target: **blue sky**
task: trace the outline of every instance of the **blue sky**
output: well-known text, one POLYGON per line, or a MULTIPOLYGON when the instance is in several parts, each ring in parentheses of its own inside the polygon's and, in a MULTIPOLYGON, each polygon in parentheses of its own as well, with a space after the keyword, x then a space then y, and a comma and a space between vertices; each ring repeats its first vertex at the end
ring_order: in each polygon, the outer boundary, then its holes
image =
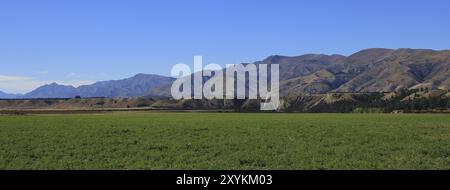
POLYGON ((126 78, 138 73, 147 73, 169 75, 171 67, 178 63, 192 64, 194 55, 203 55, 205 63, 226 64, 257 61, 273 54, 284 55, 298 55, 308 53, 319 53, 348 55, 362 49, 374 47, 397 48, 406 47, 413 48, 450 49, 450 2, 446 0, 328 0, 190 0, 18 0, 0 0, 0 90, 15 93, 27 92, 43 84, 53 82, 73 85, 88 84, 94 81, 126 78))

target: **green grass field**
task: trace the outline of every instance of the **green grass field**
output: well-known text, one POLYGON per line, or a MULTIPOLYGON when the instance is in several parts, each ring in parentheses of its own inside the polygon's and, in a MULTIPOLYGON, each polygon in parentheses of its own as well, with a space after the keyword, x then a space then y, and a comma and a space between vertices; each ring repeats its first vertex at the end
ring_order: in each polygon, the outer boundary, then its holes
POLYGON ((126 113, 119 112, 102 114, 44 115, 32 115, 16 116, 0 115, 0 169, 450 169, 450 115, 431 114, 409 115, 367 114, 261 114, 239 113, 170 113, 160 112, 140 113, 134 112, 126 113))

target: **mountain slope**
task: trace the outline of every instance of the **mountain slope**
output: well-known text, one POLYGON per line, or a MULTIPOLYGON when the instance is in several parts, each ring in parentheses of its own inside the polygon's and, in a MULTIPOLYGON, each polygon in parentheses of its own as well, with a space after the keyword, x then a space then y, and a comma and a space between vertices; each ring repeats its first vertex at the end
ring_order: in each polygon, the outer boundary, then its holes
POLYGON ((133 77, 121 80, 108 81, 104 82, 98 82, 91 85, 81 86, 77 89, 79 93, 84 97, 137 97, 142 96, 150 90, 157 87, 165 85, 170 84, 175 80, 172 78, 163 76, 155 75, 142 74, 138 74, 133 77))
POLYGON ((293 57, 274 55, 276 56, 271 56, 262 61, 255 62, 255 64, 280 64, 280 80, 282 81, 294 78, 308 75, 331 66, 332 64, 336 64, 341 63, 345 60, 345 56, 339 55, 334 55, 312 54, 308 54, 300 56, 293 57))
POLYGON ((53 84, 49 84, 39 87, 31 92, 24 95, 24 98, 66 98, 73 97, 77 96, 77 89, 72 86, 70 86, 60 85, 56 83, 51 83, 53 84))
MULTIPOLYGON (((275 55, 260 61, 255 62, 255 64, 279 64, 280 72, 280 94, 283 96, 300 96, 306 94, 313 94, 333 92, 389 92, 401 89, 416 88, 442 89, 446 90, 450 89, 450 51, 439 51, 420 49, 394 49, 373 48, 360 51, 347 57, 339 55, 310 54, 292 57, 275 55)), ((160 93, 170 97, 170 84, 156 89, 160 93)), ((148 94, 153 94, 151 90, 148 94)))
POLYGON ((388 92, 398 90, 402 88, 409 88, 421 86, 433 89, 443 89, 448 88, 448 83, 447 81, 450 76, 450 72, 447 71, 450 67, 449 51, 416 50, 410 49, 397 49, 399 50, 392 51, 384 55, 374 62, 368 68, 361 70, 361 72, 350 80, 335 90, 338 92, 388 92))
POLYGON ((10 99, 19 98, 22 96, 19 94, 11 94, 0 91, 0 99, 10 99))
POLYGON ((335 88, 335 83, 337 78, 336 75, 325 69, 323 69, 308 75, 282 81, 280 84, 280 92, 282 96, 294 96, 300 94, 312 94, 329 92, 335 88))
MULTIPOLYGON (((130 78, 119 80, 108 81, 98 82, 91 85, 87 85, 81 86, 77 88, 70 86, 59 85, 55 83, 47 85, 42 86, 24 96, 26 98, 71 98, 76 96, 87 97, 108 97, 112 98, 121 97, 135 97, 144 96, 150 90, 157 87, 167 85, 172 83, 174 79, 173 78, 156 75, 139 74, 130 78)), ((156 97, 159 94, 155 94, 156 97)))

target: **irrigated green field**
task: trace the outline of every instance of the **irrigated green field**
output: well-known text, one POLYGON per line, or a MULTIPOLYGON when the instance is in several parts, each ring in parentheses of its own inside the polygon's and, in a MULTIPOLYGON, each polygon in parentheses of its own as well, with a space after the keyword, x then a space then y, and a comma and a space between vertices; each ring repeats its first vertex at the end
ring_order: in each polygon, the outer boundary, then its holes
POLYGON ((124 113, 55 115, 34 115, 14 116, 0 115, 0 169, 450 169, 450 115, 429 114, 413 115, 361 114, 258 114, 236 113, 171 113, 161 112, 139 113, 124 113))

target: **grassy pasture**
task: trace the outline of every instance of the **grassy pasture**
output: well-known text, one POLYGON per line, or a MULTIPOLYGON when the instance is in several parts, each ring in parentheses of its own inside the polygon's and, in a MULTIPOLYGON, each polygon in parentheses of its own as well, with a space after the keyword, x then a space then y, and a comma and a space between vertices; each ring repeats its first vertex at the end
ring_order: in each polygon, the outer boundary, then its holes
POLYGON ((0 115, 0 169, 450 169, 450 115, 440 114, 404 114, 400 115, 378 114, 329 114, 209 113, 131 112, 117 112, 101 114, 22 115, 0 115))

